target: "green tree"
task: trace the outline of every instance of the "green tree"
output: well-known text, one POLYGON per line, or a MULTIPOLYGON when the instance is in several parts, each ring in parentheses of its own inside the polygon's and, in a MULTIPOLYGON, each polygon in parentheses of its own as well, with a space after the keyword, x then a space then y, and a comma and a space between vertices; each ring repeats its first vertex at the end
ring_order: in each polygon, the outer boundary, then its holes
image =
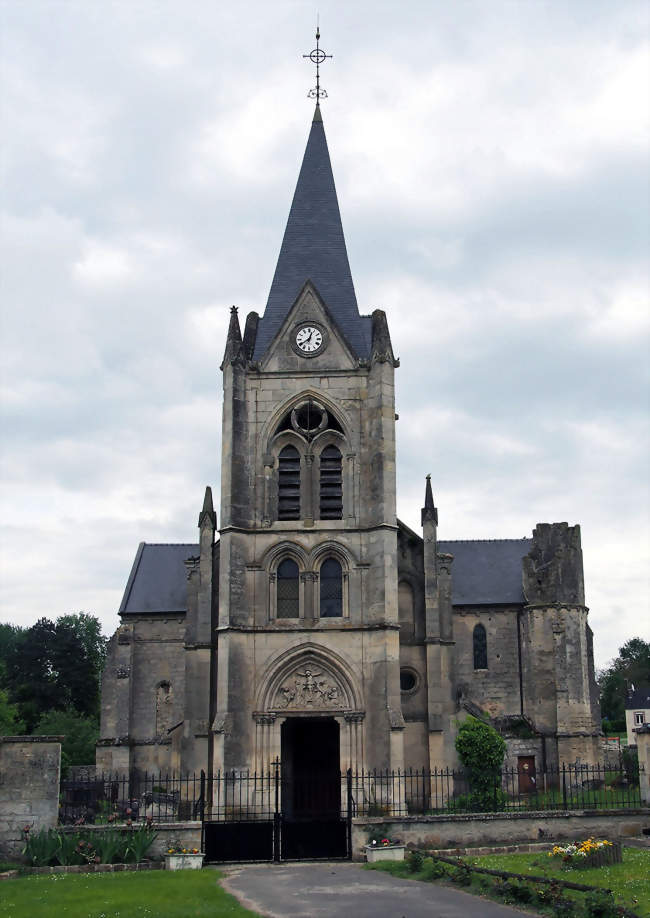
POLYGON ((97 618, 83 612, 59 617, 56 622, 54 637, 51 646, 51 666, 57 698, 57 707, 66 708, 73 707, 80 713, 98 718, 100 705, 100 682, 106 656, 106 641, 101 632, 101 626, 97 618))
POLYGON ((470 717, 461 724, 455 742, 455 746, 466 773, 470 789, 468 804, 470 809, 479 812, 486 812, 503 809, 505 804, 505 796, 501 789, 501 774, 506 748, 506 744, 502 737, 488 724, 470 717))
POLYGON ((18 653, 26 632, 26 629, 7 623, 0 623, 0 688, 9 689, 12 683, 15 679, 15 673, 14 669, 18 653))
POLYGON ((597 676, 601 695, 601 712, 603 719, 609 723, 613 729, 625 729, 625 703, 628 688, 634 685, 637 689, 643 686, 650 686, 650 643, 640 638, 631 638, 619 650, 618 656, 597 676))
POLYGON ((36 728, 40 718, 48 711, 74 709, 83 715, 99 718, 101 674, 106 657, 106 641, 101 632, 100 622, 93 616, 85 613, 60 616, 55 622, 43 617, 28 629, 12 625, 0 625, 0 687, 8 692, 9 702, 17 705, 20 717, 29 733, 36 728))
POLYGON ((84 716, 73 710, 64 711, 51 711, 44 714, 39 721, 33 735, 63 736, 62 747, 62 768, 66 768, 71 765, 87 765, 95 762, 95 747, 99 734, 99 730, 95 718, 84 716))
POLYGON ((11 735, 20 735, 24 732, 25 724, 20 718, 17 706, 10 703, 8 694, 4 689, 0 689, 0 735, 10 736, 11 735))
POLYGON ((42 618, 25 631, 18 645, 8 676, 11 681, 11 700, 18 704, 21 716, 25 721, 29 733, 33 730, 41 714, 58 705, 51 659, 55 630, 55 624, 47 618, 42 618))

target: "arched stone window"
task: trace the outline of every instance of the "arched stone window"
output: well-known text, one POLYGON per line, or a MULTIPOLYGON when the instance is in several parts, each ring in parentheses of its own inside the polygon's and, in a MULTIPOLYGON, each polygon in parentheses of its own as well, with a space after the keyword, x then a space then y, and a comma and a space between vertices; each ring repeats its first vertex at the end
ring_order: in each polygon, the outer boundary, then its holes
POLYGON ((290 559, 285 559, 278 565, 277 572, 276 614, 278 618, 298 618, 300 604, 299 595, 299 569, 297 563, 290 559))
POLYGON ((341 617, 343 613, 343 574, 341 564, 333 558, 329 558, 321 565, 319 574, 320 588, 320 618, 329 617, 341 617))
POLYGON ((173 697, 170 683, 166 681, 162 681, 156 688, 156 703, 155 720, 156 718, 155 732, 157 736, 165 734, 172 725, 172 707, 173 697))
POLYGON ((278 480, 278 520, 300 520, 300 454, 295 447, 288 445, 283 448, 279 455, 278 480))
POLYGON ((328 445, 322 451, 320 457, 320 519, 341 519, 343 508, 342 479, 342 455, 336 446, 328 445))
POLYGON ((473 634, 473 652, 474 670, 488 669, 487 656, 487 637, 485 628, 482 624, 478 624, 474 627, 473 634))

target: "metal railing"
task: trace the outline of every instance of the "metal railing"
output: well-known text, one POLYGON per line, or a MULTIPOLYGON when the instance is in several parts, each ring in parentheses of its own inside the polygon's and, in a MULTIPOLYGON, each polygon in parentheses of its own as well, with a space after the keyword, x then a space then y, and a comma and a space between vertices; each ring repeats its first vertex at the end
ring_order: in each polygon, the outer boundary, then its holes
POLYGON ((445 768, 392 770, 367 770, 293 777, 283 769, 277 760, 266 771, 226 770, 210 774, 173 775, 160 773, 100 774, 88 780, 65 780, 61 781, 60 823, 170 822, 194 819, 218 822, 247 822, 274 821, 280 813, 284 818, 301 819, 408 816, 463 813, 627 809, 641 807, 638 774, 622 768, 569 764, 543 770, 503 769, 494 773, 472 774, 466 770, 445 768))
POLYGON ((206 773, 181 775, 143 772, 126 773, 102 773, 87 779, 62 779, 60 789, 59 822, 63 824, 99 824, 149 822, 167 822, 202 819, 205 797, 206 773))

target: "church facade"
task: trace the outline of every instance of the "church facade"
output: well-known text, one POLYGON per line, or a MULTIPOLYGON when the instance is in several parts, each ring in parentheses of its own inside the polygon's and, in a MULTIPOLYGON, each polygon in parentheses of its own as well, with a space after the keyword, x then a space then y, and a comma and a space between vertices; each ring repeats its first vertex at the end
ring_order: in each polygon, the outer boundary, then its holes
POLYGON ((194 544, 140 544, 120 607, 121 624, 111 641, 103 682, 101 730, 96 763, 104 771, 214 772, 220 769, 265 769, 278 757, 289 776, 314 769, 435 768, 457 764, 454 741, 459 721, 469 713, 489 719, 507 739, 509 766, 525 761, 538 769, 564 762, 597 762, 600 721, 591 636, 585 603, 579 526, 539 523, 528 540, 440 541, 430 478, 425 483, 420 533, 411 530, 396 518, 395 360, 385 313, 359 314, 321 114, 317 105, 264 315, 250 312, 243 327, 233 306, 224 355, 220 519, 207 488, 194 544))

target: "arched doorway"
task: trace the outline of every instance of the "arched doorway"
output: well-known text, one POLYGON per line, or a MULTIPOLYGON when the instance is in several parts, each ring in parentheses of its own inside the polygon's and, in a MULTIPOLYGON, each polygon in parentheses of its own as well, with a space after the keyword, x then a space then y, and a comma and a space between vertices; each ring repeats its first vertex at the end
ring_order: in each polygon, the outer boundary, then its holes
POLYGON ((344 797, 346 777, 340 770, 340 745, 339 724, 334 717, 293 716, 286 719, 281 728, 282 797, 282 855, 284 859, 319 857, 343 857, 346 851, 346 814, 342 812, 342 789, 344 797))

